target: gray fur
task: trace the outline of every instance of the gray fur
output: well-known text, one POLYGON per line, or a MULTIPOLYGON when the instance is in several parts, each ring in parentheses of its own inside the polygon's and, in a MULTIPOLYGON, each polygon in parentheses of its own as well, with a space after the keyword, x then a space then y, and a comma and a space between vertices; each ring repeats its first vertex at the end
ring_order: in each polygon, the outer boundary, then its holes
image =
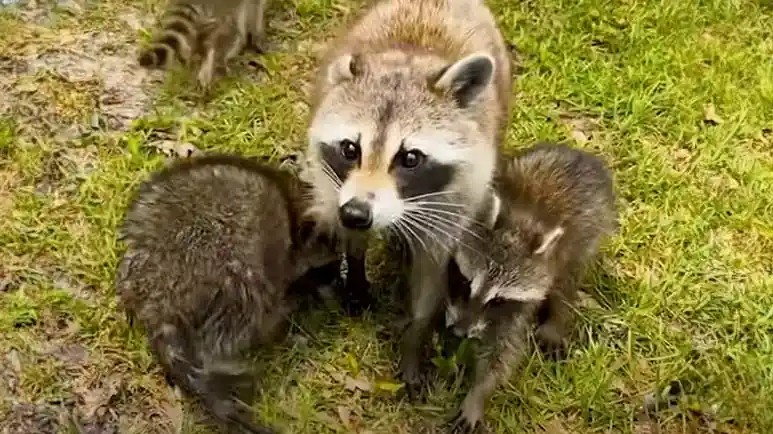
POLYGON ((446 325, 459 336, 481 338, 482 348, 478 354, 474 385, 467 395, 455 423, 457 430, 470 431, 483 421, 485 403, 500 383, 509 379, 511 371, 527 353, 529 338, 537 323, 536 336, 540 344, 548 348, 559 349, 568 331, 578 284, 589 262, 596 256, 601 240, 617 231, 617 217, 612 173, 600 158, 583 151, 561 145, 539 144, 514 159, 505 161, 496 182, 497 194, 500 200, 498 214, 492 218, 480 218, 493 223, 493 227, 476 229, 480 239, 468 236, 467 242, 472 248, 459 250, 455 258, 461 274, 472 283, 460 290, 458 285, 451 285, 452 293, 446 309, 446 325))
POLYGON ((265 11, 268 0, 172 0, 164 12, 154 32, 153 40, 150 46, 140 51, 139 62, 141 66, 149 68, 169 68, 177 59, 188 65, 197 59, 197 81, 204 88, 209 87, 214 78, 226 72, 228 68, 228 62, 237 55, 249 44, 257 51, 262 52, 265 27, 265 11))
POLYGON ((290 174, 244 158, 221 155, 210 155, 177 162, 155 174, 141 185, 129 208, 119 234, 127 248, 118 267, 115 287, 122 307, 133 321, 137 320, 145 329, 153 352, 171 382, 189 395, 198 398, 215 417, 240 432, 269 434, 274 430, 251 422, 249 407, 240 400, 254 380, 252 373, 242 362, 247 352, 272 340, 295 303, 288 293, 290 287, 311 268, 337 261, 333 240, 318 239, 299 219, 304 207, 301 197, 301 185, 290 174))
POLYGON ((320 65, 311 98, 312 114, 309 126, 306 175, 314 187, 315 204, 312 210, 316 220, 350 239, 349 263, 358 265, 356 272, 351 269, 347 281, 348 292, 363 300, 368 286, 362 266, 368 237, 342 225, 339 212, 350 202, 365 203, 372 214, 372 227, 361 231, 369 235, 384 228, 398 231, 414 250, 409 275, 410 294, 406 303, 412 320, 402 339, 401 371, 410 391, 417 391, 422 381, 422 350, 431 331, 431 320, 442 308, 446 279, 445 269, 466 221, 476 213, 489 189, 501 143, 508 124, 512 83, 510 58, 494 16, 482 0, 383 0, 373 2, 331 43, 320 65), (418 152, 424 157, 417 167, 405 167, 401 156, 418 152), (340 158, 355 145, 358 153, 350 152, 351 158, 340 158), (442 186, 433 178, 443 178, 442 186))

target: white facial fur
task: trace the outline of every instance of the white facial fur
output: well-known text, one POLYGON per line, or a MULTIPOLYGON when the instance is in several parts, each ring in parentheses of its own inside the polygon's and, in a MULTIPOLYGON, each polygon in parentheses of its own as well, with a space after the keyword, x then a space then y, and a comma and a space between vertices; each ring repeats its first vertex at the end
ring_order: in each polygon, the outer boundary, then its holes
POLYGON ((477 297, 485 289, 484 284, 486 283, 487 273, 485 270, 479 270, 475 275, 471 281, 470 288, 471 294, 471 298, 477 297))
POLYGON ((472 339, 477 339, 481 338, 484 334, 488 326, 488 322, 482 319, 478 319, 468 328, 466 336, 472 339))
POLYGON ((449 303, 446 307, 445 316, 446 321, 445 323, 447 328, 457 323, 461 315, 461 309, 457 306, 453 304, 449 303))
MULTIPOLYGON (((325 202, 339 207, 355 197, 370 203, 373 219, 373 228, 378 229, 388 227, 401 218, 408 205, 399 197, 396 184, 383 168, 369 168, 353 172, 339 187, 322 170, 318 168, 319 173, 314 182, 318 195, 332 199, 325 202), (327 188, 320 188, 319 184, 328 184, 327 188), (381 182, 372 181, 381 178, 381 182)), ((473 146, 459 146, 461 138, 456 132, 425 127, 417 131, 396 121, 386 127, 380 152, 383 159, 389 161, 403 148, 407 151, 417 150, 438 162, 444 164, 461 164, 475 159, 473 146)), ((375 151, 372 147, 376 126, 370 122, 346 120, 339 113, 332 116, 320 116, 315 118, 309 130, 310 146, 319 159, 319 143, 337 143, 345 139, 359 143, 364 160, 375 151)), ((477 165, 482 175, 491 170, 486 164, 477 165)))
POLYGON ((482 107, 475 106, 493 85, 494 60, 483 51, 458 59, 449 65, 446 60, 432 55, 411 57, 399 49, 372 55, 341 54, 326 65, 321 86, 325 89, 315 109, 308 133, 311 156, 321 158, 318 148, 320 143, 335 144, 346 138, 360 145, 361 157, 358 166, 351 169, 337 188, 321 167, 315 169, 318 173, 314 178, 317 214, 325 213, 323 220, 334 220, 340 206, 355 197, 370 204, 374 230, 386 227, 403 217, 410 206, 400 194, 396 180, 390 172, 390 164, 399 150, 417 150, 440 164, 459 165, 459 169, 444 189, 459 192, 458 202, 476 209, 492 176, 495 162, 495 146, 489 124, 480 124, 482 107), (441 77, 429 85, 426 79, 445 67, 441 77))
POLYGON ((524 288, 517 285, 502 286, 496 285, 488 289, 483 298, 483 303, 486 303, 498 297, 508 300, 526 302, 539 302, 545 299, 547 294, 547 288, 524 288))

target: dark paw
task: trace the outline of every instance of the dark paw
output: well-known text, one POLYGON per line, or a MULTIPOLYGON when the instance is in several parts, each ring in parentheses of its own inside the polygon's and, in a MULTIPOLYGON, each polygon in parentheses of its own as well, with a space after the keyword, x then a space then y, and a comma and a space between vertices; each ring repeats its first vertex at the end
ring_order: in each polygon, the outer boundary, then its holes
POLYGON ((481 424, 469 421, 460 410, 454 417, 449 424, 448 428, 448 434, 468 434, 477 433, 482 431, 481 424))
POLYGON ((164 379, 167 385, 172 388, 176 387, 176 383, 175 380, 171 374, 167 372, 165 372, 164 375, 164 379))
POLYGON ((257 36, 250 34, 247 41, 246 47, 252 51, 258 54, 266 54, 268 50, 267 49, 267 45, 265 40, 263 37, 257 36))
POLYGON ((426 382, 422 380, 412 382, 405 382, 405 396, 410 402, 415 403, 421 403, 425 401, 426 395, 426 382))
POLYGON ((452 356, 456 355, 459 350, 464 339, 457 336, 450 331, 451 330, 441 330, 440 335, 442 347, 442 356, 447 359, 450 359, 452 356))
POLYGON ((373 305, 375 300, 370 293, 370 284, 366 279, 359 282, 347 282, 343 285, 342 298, 341 304, 345 312, 350 316, 359 316, 373 305))
POLYGON ((405 367, 401 375, 402 379, 405 385, 404 392, 405 397, 410 401, 414 403, 419 403, 424 401, 426 397, 426 392, 428 388, 428 376, 425 369, 424 371, 420 365, 415 367, 405 367))
POLYGON ((547 359, 555 361, 559 361, 564 360, 567 356, 566 347, 561 344, 557 344, 549 342, 539 342, 539 349, 547 359))

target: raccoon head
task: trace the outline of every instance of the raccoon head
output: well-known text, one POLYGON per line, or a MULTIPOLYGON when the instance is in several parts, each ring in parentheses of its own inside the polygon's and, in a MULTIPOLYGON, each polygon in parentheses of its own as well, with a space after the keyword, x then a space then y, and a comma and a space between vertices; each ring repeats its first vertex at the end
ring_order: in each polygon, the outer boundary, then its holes
POLYGON ((545 299, 554 281, 553 259, 557 245, 564 232, 563 228, 558 227, 545 231, 519 231, 499 229, 492 231, 489 248, 480 254, 472 257, 464 254, 457 254, 455 260, 465 280, 464 284, 450 284, 448 301, 446 307, 446 325, 457 337, 480 338, 499 323, 498 319, 511 317, 516 314, 527 304, 539 303, 545 299))
POLYGON ((437 206, 468 210, 475 207, 492 177, 496 155, 496 143, 482 123, 486 116, 482 100, 493 91, 494 60, 486 54, 474 54, 450 63, 436 57, 420 56, 396 50, 374 54, 344 54, 333 60, 325 71, 309 130, 309 150, 317 211, 321 217, 347 229, 364 231, 404 225, 419 235, 460 213, 447 210, 430 215, 437 206), (434 223, 422 224, 434 216, 434 223))

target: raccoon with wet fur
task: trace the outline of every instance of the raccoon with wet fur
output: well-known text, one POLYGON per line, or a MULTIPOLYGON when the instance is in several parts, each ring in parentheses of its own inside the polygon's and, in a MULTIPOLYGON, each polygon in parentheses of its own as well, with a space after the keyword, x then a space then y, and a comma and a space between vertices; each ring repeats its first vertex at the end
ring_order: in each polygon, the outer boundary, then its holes
POLYGON ((445 292, 447 263, 467 220, 476 213, 488 191, 508 119, 512 84, 510 57, 494 17, 482 0, 384 0, 375 2, 334 40, 323 58, 312 94, 311 117, 308 132, 306 179, 314 186, 313 218, 346 238, 348 273, 346 292, 349 310, 356 314, 372 301, 363 263, 369 236, 386 228, 402 235, 413 248, 410 267, 408 307, 411 323, 403 335, 400 367, 410 392, 422 384, 422 350, 431 334, 431 320, 441 308, 445 292))
POLYGON ((198 61, 197 81, 203 87, 207 89, 215 77, 223 75, 228 69, 228 62, 243 51, 246 46, 250 45, 257 51, 262 52, 265 29, 265 10, 268 0, 171 0, 154 32, 153 39, 149 47, 142 50, 139 57, 139 62, 142 67, 167 69, 178 60, 186 65, 193 64, 194 60, 198 61))
POLYGON ((304 210, 303 185, 291 174, 250 159, 227 155, 207 155, 177 162, 153 175, 139 187, 120 229, 120 238, 127 246, 117 270, 116 289, 120 304, 130 319, 144 327, 153 353, 162 366, 169 382, 200 402, 218 420, 237 432, 269 434, 276 431, 252 421, 250 409, 241 399, 250 391, 255 377, 244 361, 247 353, 272 340, 280 331, 286 317, 297 303, 290 291, 314 290, 296 287, 312 268, 337 265, 336 241, 316 232, 314 224, 300 220, 304 210))
POLYGON ((485 404, 498 385, 507 380, 511 372, 528 353, 530 338, 535 331, 537 341, 547 348, 559 348, 568 332, 579 283, 587 266, 596 257, 601 241, 618 230, 612 174, 601 158, 580 150, 553 144, 539 144, 517 157, 505 162, 495 184, 497 195, 488 210, 488 217, 479 219, 487 224, 475 230, 479 237, 465 236, 469 249, 461 248, 454 257, 461 273, 471 284, 466 287, 453 285, 446 309, 446 325, 456 336, 480 339, 481 348, 477 353, 473 384, 466 396, 453 426, 456 432, 471 432, 483 421, 485 404))

